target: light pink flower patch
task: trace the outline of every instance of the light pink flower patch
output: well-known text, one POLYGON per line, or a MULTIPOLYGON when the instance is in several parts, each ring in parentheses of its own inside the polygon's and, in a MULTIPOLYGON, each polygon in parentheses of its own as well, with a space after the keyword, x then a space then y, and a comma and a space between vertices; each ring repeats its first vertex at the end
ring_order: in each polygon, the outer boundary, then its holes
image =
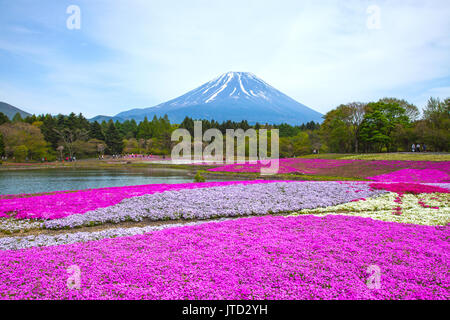
POLYGON ((435 169, 403 169, 389 173, 376 176, 368 177, 366 178, 376 181, 403 182, 415 182, 430 183, 441 182, 450 180, 450 176, 446 173, 442 171, 435 169))

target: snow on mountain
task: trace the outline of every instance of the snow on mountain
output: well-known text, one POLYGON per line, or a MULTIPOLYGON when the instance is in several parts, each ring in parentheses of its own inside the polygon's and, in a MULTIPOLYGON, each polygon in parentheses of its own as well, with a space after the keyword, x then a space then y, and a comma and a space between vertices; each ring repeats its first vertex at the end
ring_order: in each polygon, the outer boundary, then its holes
POLYGON ((179 123, 187 116, 196 119, 213 119, 220 122, 228 120, 237 121, 246 120, 253 125, 255 122, 276 124, 281 123, 299 124, 311 121, 322 122, 321 114, 294 100, 271 86, 251 73, 245 72, 228 72, 179 97, 153 107, 141 109, 134 109, 117 114, 116 117, 124 119, 134 119, 140 122, 146 115, 150 120, 154 115, 159 116, 167 114, 171 122, 179 123))

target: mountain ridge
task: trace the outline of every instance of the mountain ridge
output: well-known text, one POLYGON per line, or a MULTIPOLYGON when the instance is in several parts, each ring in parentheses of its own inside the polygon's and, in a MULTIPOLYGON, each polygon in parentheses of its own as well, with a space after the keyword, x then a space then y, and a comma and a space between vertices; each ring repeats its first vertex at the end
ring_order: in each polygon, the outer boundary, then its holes
POLYGON ((31 116, 31 114, 16 107, 5 102, 0 101, 0 112, 4 113, 8 118, 12 120, 16 113, 19 113, 22 117, 23 118, 29 116, 31 116))

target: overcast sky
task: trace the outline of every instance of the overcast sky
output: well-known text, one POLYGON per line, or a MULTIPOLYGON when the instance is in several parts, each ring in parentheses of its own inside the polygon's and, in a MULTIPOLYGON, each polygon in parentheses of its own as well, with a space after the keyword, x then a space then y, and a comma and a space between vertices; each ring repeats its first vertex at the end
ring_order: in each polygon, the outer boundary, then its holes
POLYGON ((137 107, 149 107, 176 97, 228 71, 249 71, 298 101, 320 112, 324 113, 342 103, 353 101, 373 101, 385 96, 404 98, 422 108, 430 96, 445 98, 450 96, 450 0, 412 1, 351 1, 219 0, 160 1, 140 0, 38 0, 0 0, 0 100, 33 113, 84 113, 88 118, 99 114, 113 115, 125 110, 137 107), (67 29, 67 19, 72 15, 65 12, 70 5, 77 5, 81 11, 80 29, 67 29))

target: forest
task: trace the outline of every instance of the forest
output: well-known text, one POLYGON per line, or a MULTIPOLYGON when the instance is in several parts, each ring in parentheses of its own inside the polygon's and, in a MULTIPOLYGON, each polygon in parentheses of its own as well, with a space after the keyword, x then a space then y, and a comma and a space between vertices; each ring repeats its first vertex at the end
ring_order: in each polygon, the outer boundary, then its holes
MULTIPOLYGON (((310 122, 293 126, 286 124, 249 124, 246 120, 239 122, 227 121, 220 123, 213 120, 202 120, 203 131, 214 127, 225 133, 225 129, 278 129, 280 138, 280 157, 293 157, 317 152, 324 153, 361 153, 410 151, 412 144, 426 145, 426 151, 448 152, 450 144, 450 98, 443 100, 431 97, 421 114, 418 108, 404 100, 393 98, 383 98, 378 101, 366 103, 356 102, 341 104, 324 115, 322 123, 310 122)), ((113 155, 136 154, 170 155, 171 147, 178 142, 171 141, 171 133, 178 128, 187 129, 193 136, 194 119, 187 117, 179 124, 172 124, 167 117, 154 117, 150 120, 146 118, 138 124, 135 120, 91 122, 81 114, 57 115, 46 114, 29 116, 23 119, 18 113, 11 119, 0 112, 0 154, 3 159, 12 159, 17 162, 26 161, 52 161, 68 157, 77 159, 95 157, 105 154, 113 155)))

